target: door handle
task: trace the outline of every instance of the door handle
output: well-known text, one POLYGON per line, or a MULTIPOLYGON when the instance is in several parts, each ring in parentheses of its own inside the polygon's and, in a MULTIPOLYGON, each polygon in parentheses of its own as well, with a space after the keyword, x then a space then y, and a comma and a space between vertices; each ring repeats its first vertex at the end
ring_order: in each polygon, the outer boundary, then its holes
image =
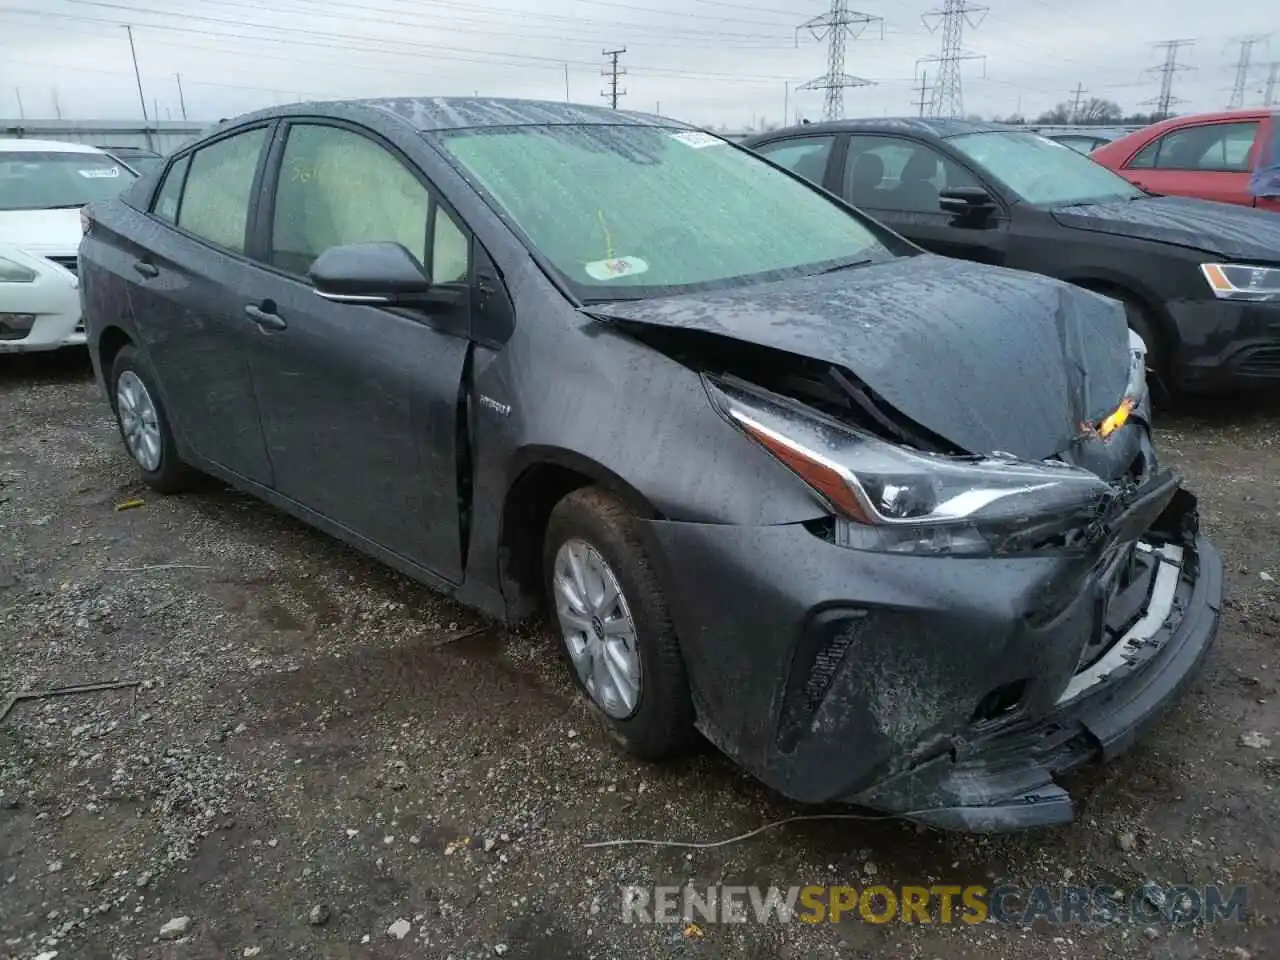
POLYGON ((254 304, 249 304, 244 307, 245 314, 257 324, 262 330, 283 330, 288 326, 282 317, 271 310, 262 308, 254 304))
POLYGON ((133 268, 136 272, 144 277, 151 278, 157 277, 159 273, 158 268, 152 264, 142 260, 138 260, 133 263, 133 268))

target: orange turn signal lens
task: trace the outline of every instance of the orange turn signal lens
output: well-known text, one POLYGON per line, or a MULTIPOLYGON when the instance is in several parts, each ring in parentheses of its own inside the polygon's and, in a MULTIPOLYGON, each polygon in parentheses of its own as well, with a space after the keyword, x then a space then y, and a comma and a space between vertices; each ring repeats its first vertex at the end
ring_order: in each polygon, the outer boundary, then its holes
POLYGON ((1235 287, 1227 276, 1221 265, 1217 264, 1204 264, 1201 268, 1203 274, 1216 294, 1229 294, 1234 291, 1235 287))
POLYGON ((744 430, 808 485, 832 507, 848 519, 863 523, 873 522, 852 488, 853 478, 847 471, 813 451, 758 423, 735 410, 730 414, 744 430))
POLYGON ((1126 423, 1136 405, 1134 399, 1125 399, 1117 409, 1099 424, 1098 433, 1104 440, 1126 423))

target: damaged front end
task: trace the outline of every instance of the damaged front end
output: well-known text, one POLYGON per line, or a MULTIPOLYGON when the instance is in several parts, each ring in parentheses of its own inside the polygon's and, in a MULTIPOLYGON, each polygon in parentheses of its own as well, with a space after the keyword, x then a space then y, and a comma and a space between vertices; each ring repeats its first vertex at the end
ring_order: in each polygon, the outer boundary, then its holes
POLYGON ((1222 591, 1220 559, 1198 530, 1196 502, 1174 473, 1160 468, 1150 439, 1141 342, 1136 340, 1129 383, 1113 413, 1084 424, 1068 448, 1045 460, 966 452, 895 411, 848 370, 791 357, 760 367, 735 354, 730 374, 721 354, 708 374, 709 350, 700 352, 709 397, 725 418, 804 481, 823 505, 823 516, 805 524, 755 529, 656 521, 651 526, 672 577, 700 585, 672 599, 705 734, 767 783, 799 801, 852 802, 941 827, 985 832, 1065 822, 1073 818, 1071 799, 1053 778, 1124 749, 1191 676, 1213 639, 1222 591), (738 597, 727 615, 714 598, 738 597))

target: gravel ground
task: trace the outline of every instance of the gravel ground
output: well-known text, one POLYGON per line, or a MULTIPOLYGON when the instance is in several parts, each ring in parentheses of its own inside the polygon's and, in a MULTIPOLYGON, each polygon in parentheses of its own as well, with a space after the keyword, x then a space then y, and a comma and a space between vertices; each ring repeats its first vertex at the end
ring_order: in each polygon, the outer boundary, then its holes
POLYGON ((545 632, 463 634, 484 626, 475 615, 249 498, 219 486, 178 498, 153 497, 137 482, 82 355, 0 359, 0 699, 18 691, 115 680, 138 686, 20 703, 0 723, 0 958, 429 957, 589 958, 1026 957, 1256 957, 1280 955, 1280 853, 1276 841, 1280 763, 1280 603, 1280 404, 1217 405, 1165 418, 1160 443, 1201 495, 1206 525, 1227 558, 1229 598, 1218 643, 1203 673, 1158 728, 1122 760, 1077 777, 1078 823, 1032 834, 983 838, 930 833, 899 822, 823 821, 786 826, 740 843, 700 852, 650 847, 584 849, 583 843, 612 838, 721 839, 800 812, 709 751, 673 766, 648 767, 619 754, 581 705, 545 632), (872 877, 885 883, 1176 884, 1248 886, 1245 924, 938 925, 788 924, 676 927, 622 923, 619 885, 694 882, 761 884, 862 883, 872 877))

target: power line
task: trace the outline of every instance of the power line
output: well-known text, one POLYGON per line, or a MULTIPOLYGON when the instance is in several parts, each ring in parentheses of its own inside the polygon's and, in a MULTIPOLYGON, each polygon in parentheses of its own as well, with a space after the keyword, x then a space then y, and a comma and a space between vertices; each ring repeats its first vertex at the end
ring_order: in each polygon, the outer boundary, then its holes
POLYGON ((1154 43, 1154 47, 1165 51, 1165 62, 1161 65, 1147 69, 1149 73, 1159 73, 1161 77, 1161 89, 1158 97, 1141 102, 1145 104, 1156 104, 1156 119, 1165 119, 1171 116, 1171 107, 1183 100, 1172 95, 1173 79, 1176 73, 1192 68, 1178 63, 1178 53, 1184 47, 1190 47, 1195 43, 1195 39, 1178 39, 1154 43))
POLYGON ((620 96, 626 95, 626 89, 619 91, 619 77, 626 75, 626 69, 619 69, 619 56, 627 52, 625 47, 602 51, 602 55, 610 58, 610 65, 600 71, 603 75, 609 78, 609 89, 602 92, 602 96, 609 101, 612 109, 617 110, 618 102, 620 96))
POLYGON ((796 28, 797 45, 799 32, 807 29, 817 41, 828 40, 827 73, 800 86, 799 90, 825 90, 823 117, 829 120, 840 119, 844 114, 844 89, 872 85, 873 81, 845 74, 846 41, 851 37, 855 39, 861 35, 869 24, 879 24, 883 40, 883 18, 849 10, 847 0, 831 0, 831 10, 826 14, 812 18, 796 28))
POLYGON ((963 104, 961 63, 966 60, 985 59, 982 55, 963 53, 963 31, 966 24, 975 30, 985 17, 988 7, 971 4, 967 0, 945 0, 943 8, 930 11, 921 16, 922 22, 930 32, 935 32, 940 26, 942 35, 940 55, 923 59, 919 62, 937 62, 938 74, 933 88, 928 112, 931 117, 963 117, 963 104))
POLYGON ((1266 36, 1259 35, 1240 39, 1240 52, 1237 64, 1235 80, 1228 109, 1237 109, 1244 105, 1245 92, 1250 68, 1253 48, 1257 44, 1266 40, 1266 36))

